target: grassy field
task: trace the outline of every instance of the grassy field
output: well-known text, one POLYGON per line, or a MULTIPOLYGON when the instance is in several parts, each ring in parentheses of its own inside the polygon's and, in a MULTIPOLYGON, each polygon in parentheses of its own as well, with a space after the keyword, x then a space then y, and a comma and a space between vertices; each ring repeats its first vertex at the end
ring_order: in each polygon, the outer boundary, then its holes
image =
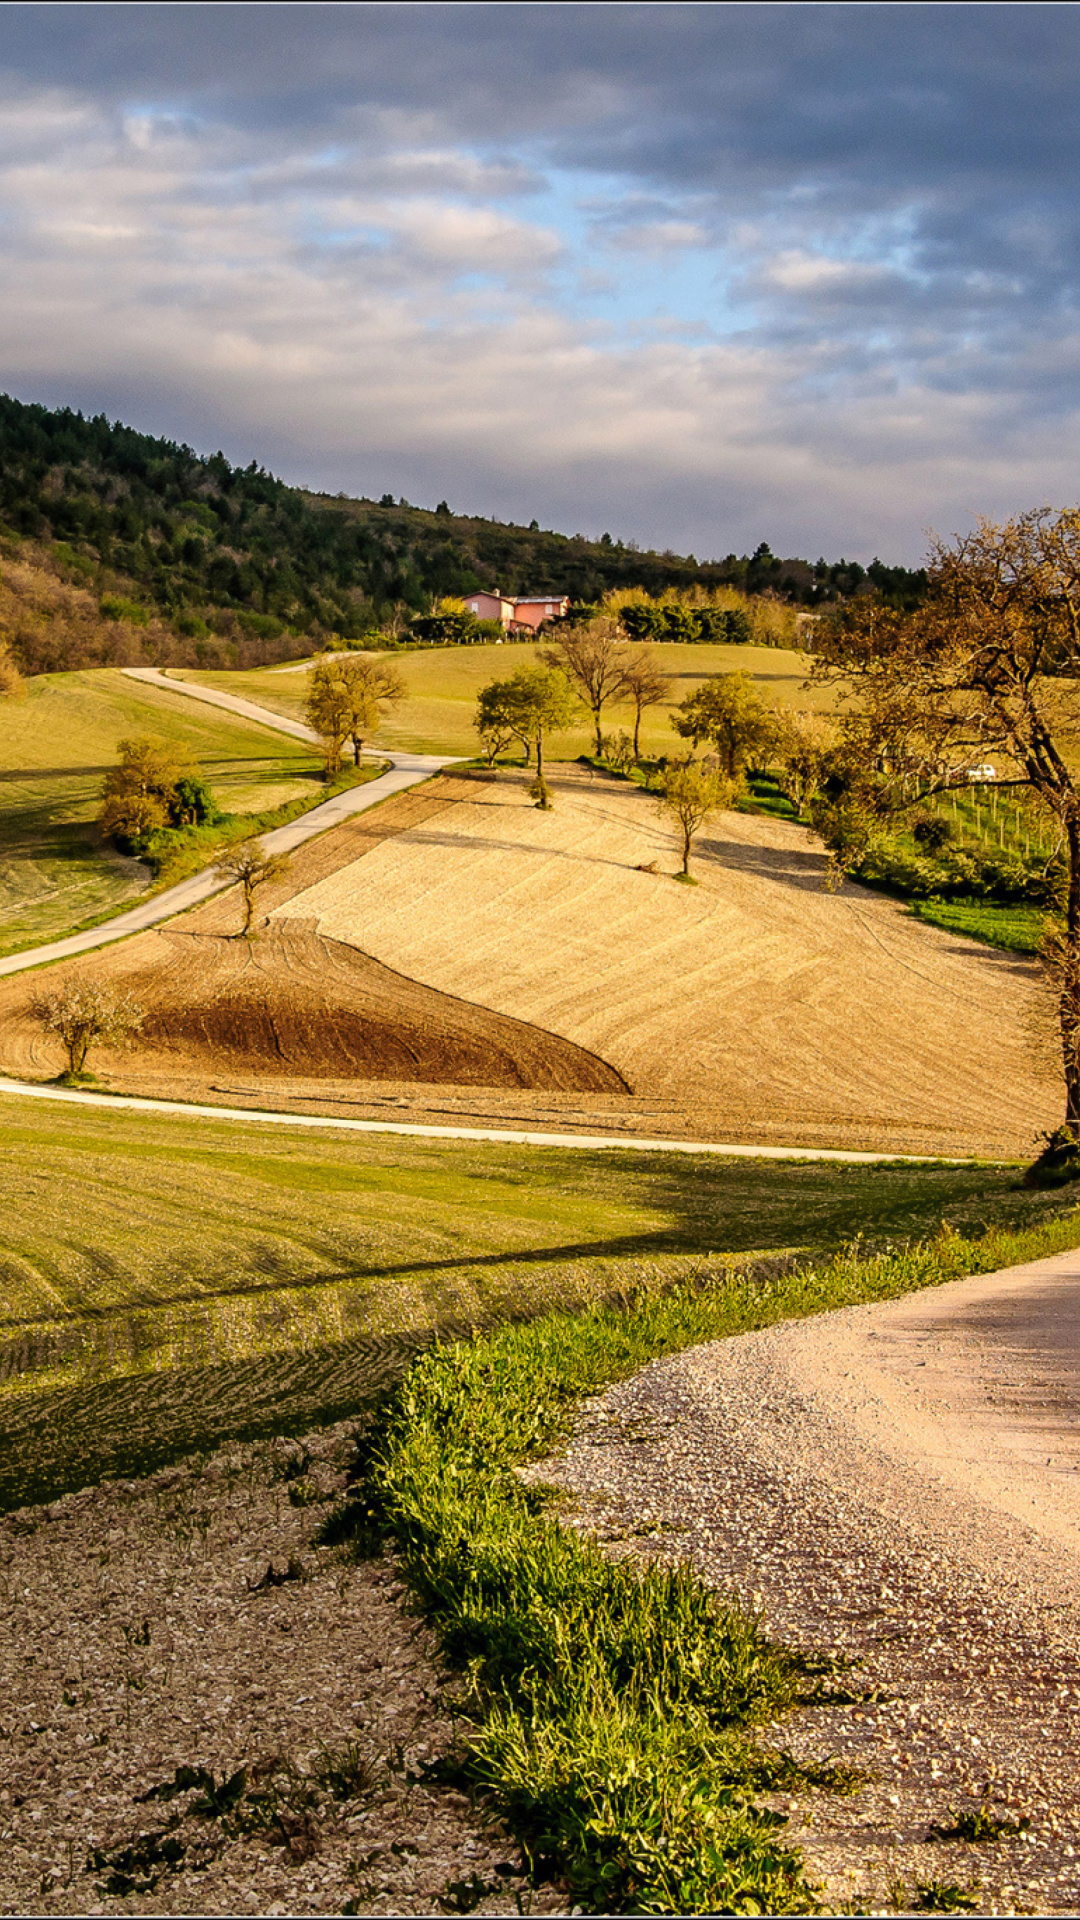
POLYGON ((261 812, 317 790, 317 757, 301 744, 175 695, 139 685, 113 670, 32 677, 24 699, 0 704, 0 953, 57 935, 127 905, 148 887, 148 869, 100 844, 93 827, 104 773, 116 762, 119 739, 150 732, 183 745, 202 770, 224 811, 261 812))
MULTIPOLYGON (((508 676, 520 665, 533 662, 533 643, 425 650, 400 656, 395 662, 408 684, 409 698, 387 721, 379 737, 381 745, 419 751, 476 754, 479 746, 471 725, 477 692, 491 678, 508 676)), ((832 703, 827 689, 804 687, 810 664, 803 655, 779 649, 743 646, 671 645, 656 648, 672 680, 672 700, 648 711, 643 720, 641 740, 645 753, 669 753, 679 743, 668 722, 668 711, 710 674, 743 671, 768 702, 822 711, 832 703)), ((182 672, 175 676, 232 691, 261 702, 293 719, 302 717, 306 667, 261 670, 239 673, 182 672)), ((594 743, 586 715, 581 725, 554 739, 556 756, 571 759, 594 743)), ((604 711, 604 732, 632 731, 633 710, 614 707, 604 711)))
POLYGON ((1037 1224, 1061 1210, 1060 1200, 1020 1190, 1015 1169, 931 1166, 863 1167, 571 1151, 375 1136, 363 1139, 90 1110, 40 1109, 1 1095, 5 1245, 0 1377, 0 1507, 92 1480, 105 1472, 132 1472, 228 1434, 289 1430, 345 1414, 388 1381, 431 1330, 489 1325, 684 1273, 705 1261, 827 1251, 866 1231, 874 1243, 932 1234, 944 1220, 961 1231, 1037 1224))

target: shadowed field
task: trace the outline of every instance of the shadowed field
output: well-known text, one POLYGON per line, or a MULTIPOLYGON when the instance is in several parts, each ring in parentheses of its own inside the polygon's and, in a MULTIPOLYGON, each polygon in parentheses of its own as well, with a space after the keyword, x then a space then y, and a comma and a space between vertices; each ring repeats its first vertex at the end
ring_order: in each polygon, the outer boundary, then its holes
POLYGON ((34 1107, 0 1095, 0 1191, 6 1223, 0 1327, 0 1506, 89 1481, 106 1472, 130 1473, 231 1432, 296 1431, 356 1409, 436 1330, 488 1324, 661 1281, 725 1258, 825 1251, 867 1229, 885 1241, 933 1233, 944 1219, 964 1231, 990 1224, 1033 1225, 1059 1211, 1061 1201, 1021 1191, 1013 1169, 787 1164, 515 1148, 487 1143, 303 1134, 183 1119, 34 1107))

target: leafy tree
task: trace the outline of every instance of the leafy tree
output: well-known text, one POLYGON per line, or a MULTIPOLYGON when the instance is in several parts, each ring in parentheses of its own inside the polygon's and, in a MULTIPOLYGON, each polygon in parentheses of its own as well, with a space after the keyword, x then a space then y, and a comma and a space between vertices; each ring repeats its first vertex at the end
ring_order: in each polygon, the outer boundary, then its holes
POLYGON ((210 788, 199 774, 185 774, 176 783, 170 809, 170 825, 214 825, 221 819, 221 811, 210 788))
POLYGON ((671 683, 656 655, 649 646, 637 646, 625 650, 622 667, 622 683, 623 697, 634 705, 633 758, 636 763, 640 757, 639 746, 640 726, 643 712, 646 707, 666 701, 671 697, 671 683))
POLYGON ((67 1076, 75 1078, 83 1073, 91 1044, 122 1045, 142 1027, 145 1011, 131 994, 119 991, 106 982, 68 976, 51 989, 36 991, 30 1001, 30 1012, 47 1033, 55 1034, 66 1050, 68 1061, 67 1076))
POLYGON ((523 749, 526 766, 529 762, 531 750, 528 711, 524 703, 520 686, 512 679, 492 681, 483 688, 478 696, 473 724, 491 766, 498 755, 506 750, 513 741, 517 741, 523 749))
POLYGON ((339 772, 344 744, 349 737, 354 723, 354 703, 333 659, 316 661, 308 675, 305 715, 306 722, 318 736, 324 756, 324 777, 328 782, 339 772))
POLYGON ((359 766, 364 740, 377 732, 386 708, 396 706, 407 694, 406 684, 399 670, 390 662, 367 655, 354 655, 341 658, 334 663, 345 697, 347 725, 346 735, 353 747, 355 765, 359 766))
POLYGON ((681 702, 678 711, 671 715, 672 724, 679 735, 692 741, 696 749, 704 740, 712 744, 727 775, 735 779, 752 758, 767 747, 771 735, 772 719, 756 690, 741 673, 713 676, 681 702))
POLYGON ((681 836, 682 876, 688 876, 691 847, 695 835, 718 812, 732 805, 739 791, 739 782, 717 769, 691 758, 671 762, 664 773, 658 802, 660 811, 674 821, 681 836))
POLYGON ((520 667, 503 685, 509 709, 515 713, 520 736, 532 742, 535 750, 537 772, 532 792, 539 807, 548 811, 551 806, 550 791, 545 780, 543 766, 543 748, 546 734, 564 729, 572 723, 576 704, 573 691, 564 674, 541 660, 537 665, 520 667))
POLYGON ((257 839, 251 839, 240 843, 224 852, 218 859, 215 869, 217 876, 237 882, 242 889, 243 921, 238 937, 252 939, 256 892, 260 889, 283 875, 289 865, 288 855, 268 855, 257 839))
POLYGON ((781 789, 797 814, 801 814, 820 792, 830 766, 830 756, 836 745, 834 729, 816 715, 787 711, 774 713, 769 747, 772 764, 778 769, 781 789))
POLYGON ((545 665, 557 671, 574 686, 592 715, 595 733, 595 751, 598 757, 603 752, 602 713, 607 702, 620 700, 625 691, 624 668, 628 651, 617 620, 609 614, 599 614, 585 624, 557 629, 550 644, 541 649, 540 656, 545 665))
POLYGON ((900 804, 915 780, 923 793, 971 784, 988 759, 1016 783, 1027 787, 1059 825, 1065 857, 1063 919, 1054 962, 1058 1043, 1065 1084, 1064 1124, 1049 1142, 1038 1177, 1080 1172, 1080 790, 1074 770, 1080 761, 1080 509, 1037 509, 999 525, 981 520, 973 533, 930 550, 927 600, 910 613, 864 598, 819 623, 816 672, 834 680, 857 704, 845 727, 846 747, 881 808, 900 804))
POLYGON ((106 775, 103 785, 103 806, 100 818, 104 831, 128 850, 143 850, 154 833, 169 825, 182 825, 193 794, 196 810, 205 805, 213 806, 212 797, 181 748, 154 736, 139 736, 119 741, 120 763, 106 775))

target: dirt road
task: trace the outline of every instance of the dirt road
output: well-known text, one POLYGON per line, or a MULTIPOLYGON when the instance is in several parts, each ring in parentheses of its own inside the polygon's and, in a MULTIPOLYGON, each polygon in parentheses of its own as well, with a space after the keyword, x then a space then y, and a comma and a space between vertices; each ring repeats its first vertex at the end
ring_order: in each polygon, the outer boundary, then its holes
POLYGON ((852 1898, 878 1910, 898 1881, 909 1893, 933 1880, 980 1885, 979 1911, 1075 1912, 1080 1906, 1080 1791, 1074 1757, 1080 1647, 1080 1251, 875 1306, 846 1310, 699 1348, 653 1366, 594 1402, 563 1463, 542 1465, 583 1503, 584 1523, 626 1551, 690 1560, 708 1582, 757 1604, 778 1637, 857 1662, 846 1684, 863 1698, 808 1709, 785 1734, 798 1754, 830 1752, 871 1775, 852 1799, 794 1796, 785 1802, 797 1837, 836 1900, 852 1898), (979 1847, 928 1838, 931 1826, 984 1803, 1031 1828, 979 1847))

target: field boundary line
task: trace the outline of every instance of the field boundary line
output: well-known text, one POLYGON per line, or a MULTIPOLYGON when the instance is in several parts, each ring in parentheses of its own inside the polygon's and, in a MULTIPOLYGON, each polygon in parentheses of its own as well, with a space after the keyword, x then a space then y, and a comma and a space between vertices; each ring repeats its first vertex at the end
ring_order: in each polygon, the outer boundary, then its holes
MULTIPOLYGON (((0 977, 71 958, 156 926, 236 884, 211 866, 92 928, 0 958, 0 977)), ((389 771, 319 803, 292 821, 258 836, 268 853, 288 854, 319 834, 456 764, 460 756, 441 756, 372 749, 376 759, 390 761, 389 771)), ((237 697, 167 679, 157 668, 125 668, 120 671, 128 678, 173 692, 180 692, 278 732, 316 743, 318 737, 308 728, 237 697)))
POLYGON ((455 1139, 584 1150, 618 1150, 708 1155, 729 1157, 873 1164, 879 1163, 969 1165, 980 1164, 977 1156, 920 1155, 791 1146, 759 1146, 727 1143, 658 1139, 646 1136, 614 1136, 554 1133, 528 1130, 492 1129, 290 1113, 258 1108, 237 1108, 118 1094, 104 1094, 0 1078, 0 1094, 130 1112, 297 1127, 304 1130, 334 1130, 424 1138, 455 1139))

